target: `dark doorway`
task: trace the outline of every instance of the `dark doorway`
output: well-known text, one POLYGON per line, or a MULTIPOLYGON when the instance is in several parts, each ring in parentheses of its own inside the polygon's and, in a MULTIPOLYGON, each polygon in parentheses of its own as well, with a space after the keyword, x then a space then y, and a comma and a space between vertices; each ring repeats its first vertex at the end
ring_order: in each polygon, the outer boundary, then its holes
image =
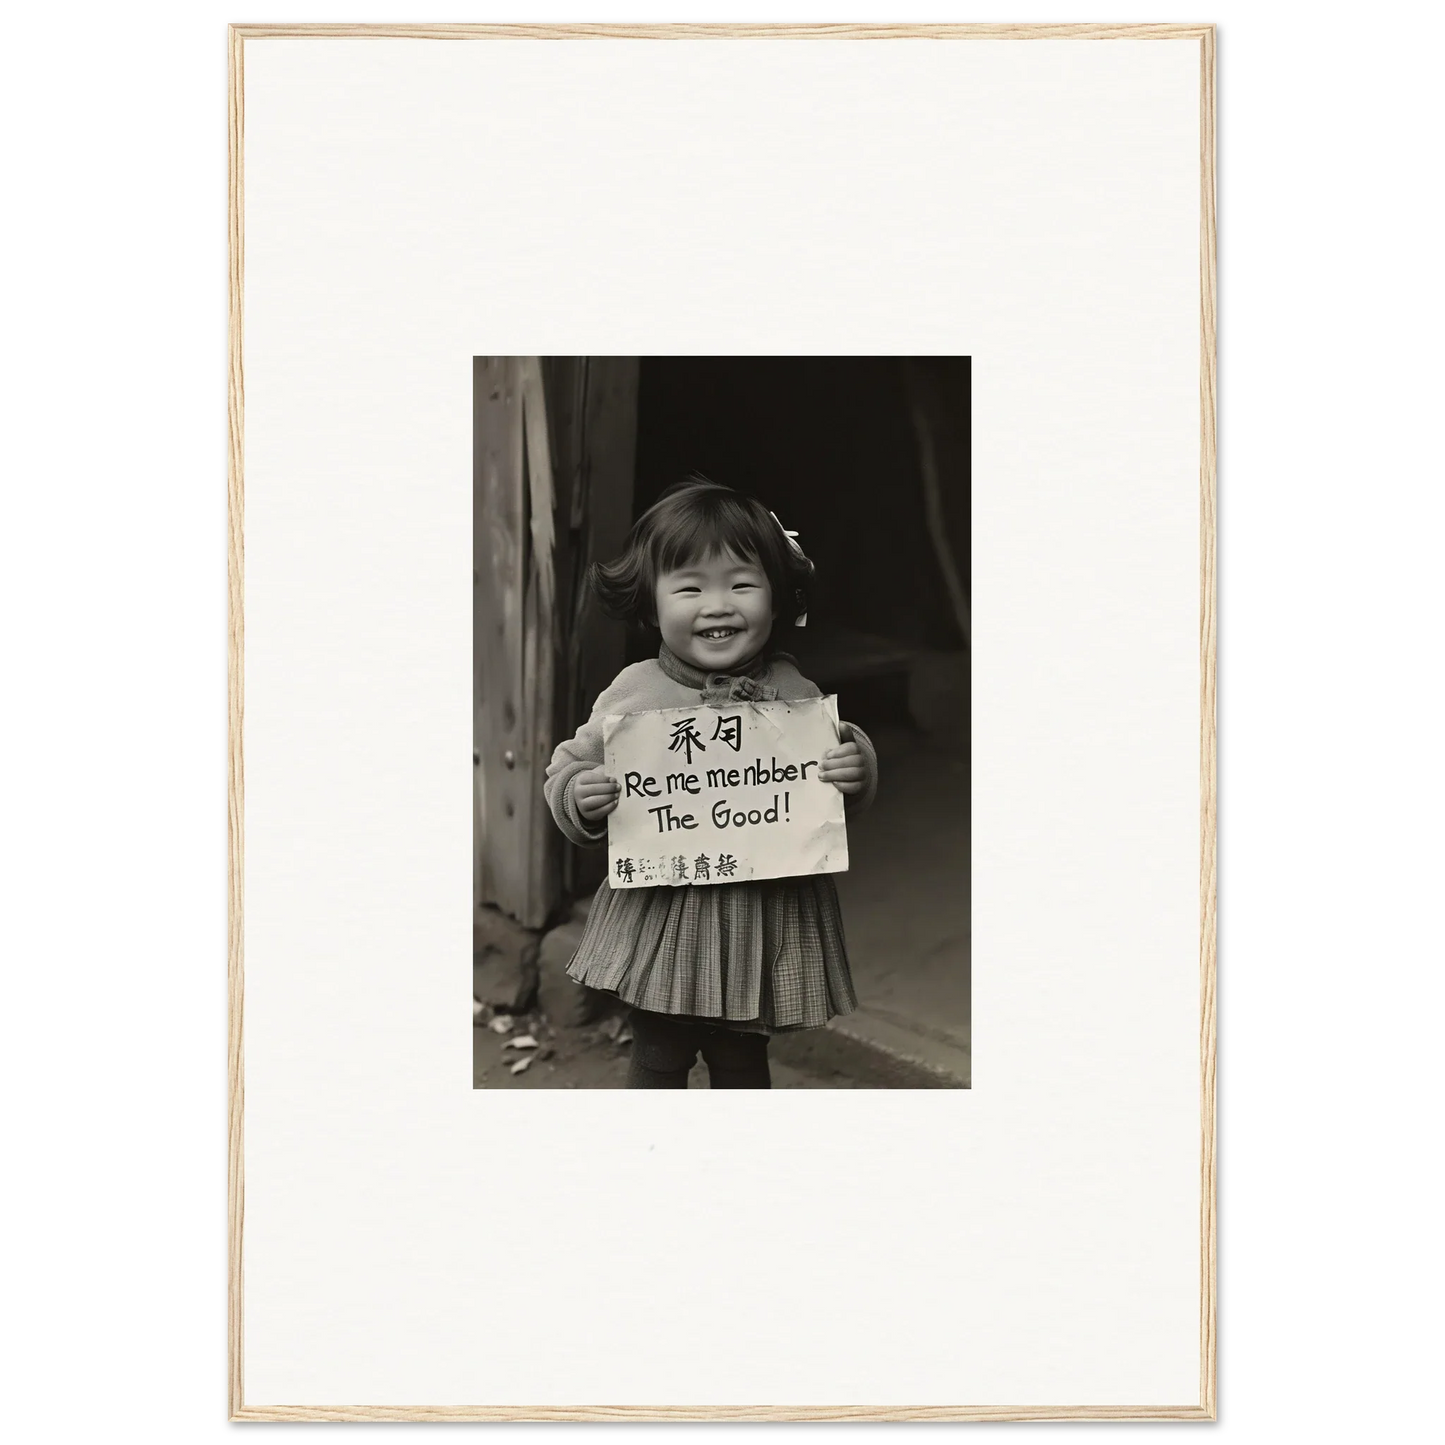
MULTIPOLYGON (((695 471, 760 497, 798 537, 817 568, 817 586, 807 627, 785 630, 780 643, 798 657, 803 673, 839 698, 840 715, 868 731, 880 751, 879 801, 850 830, 850 871, 838 879, 862 1009, 843 1026, 966 1075, 970 1050, 969 671, 971 366, 969 358, 675 357, 640 360, 634 517, 667 486, 695 471)), ((651 655, 655 636, 633 636, 629 661, 651 655)))
MULTIPOLYGON (((695 471, 763 498, 800 540, 819 571, 809 628, 790 634, 787 645, 814 669, 815 680, 839 693, 841 707, 864 727, 907 720, 903 681, 913 654, 956 653, 966 645, 938 558, 939 538, 930 533, 920 453, 919 424, 926 426, 934 450, 943 536, 966 595, 970 584, 970 358, 696 358, 643 358, 640 369, 635 513, 646 508, 666 486, 695 471)), ((632 661, 647 654, 648 641, 638 637, 632 661)))

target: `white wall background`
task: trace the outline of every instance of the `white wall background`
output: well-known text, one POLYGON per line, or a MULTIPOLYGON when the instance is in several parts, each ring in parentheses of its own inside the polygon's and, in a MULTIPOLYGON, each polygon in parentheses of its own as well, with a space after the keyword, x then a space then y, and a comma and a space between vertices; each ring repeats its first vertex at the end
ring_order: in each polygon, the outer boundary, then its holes
POLYGON ((1199 1382, 1199 502, 1199 51, 1197 42, 967 44, 276 39, 246 44, 246 1403, 853 1403, 861 1400, 1039 1405, 1194 1402, 1199 1382), (469 940, 470 358, 475 352, 908 354, 942 347, 974 355, 974 584, 972 922, 975 1088, 921 1099, 912 1093, 711 1095, 709 1104, 544 1090, 509 1096, 462 1087, 467 1033, 456 1029, 469 940), (652 1281, 646 1290, 598 1287, 598 1257, 652 1281), (477 1235, 529 1245, 529 1267, 475 1249, 477 1235), (558 1319, 586 1347, 558 1360, 558 1319))

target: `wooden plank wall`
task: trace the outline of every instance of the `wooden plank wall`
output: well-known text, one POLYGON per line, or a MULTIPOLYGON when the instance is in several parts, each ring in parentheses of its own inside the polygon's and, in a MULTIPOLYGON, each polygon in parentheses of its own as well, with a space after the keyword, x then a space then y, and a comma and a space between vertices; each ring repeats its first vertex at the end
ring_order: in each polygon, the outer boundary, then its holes
MULTIPOLYGON (((560 739, 573 733, 580 722, 573 654, 575 647, 573 620, 575 601, 586 565, 585 533, 578 527, 586 493, 586 405, 591 359, 584 357, 548 357, 541 361, 552 443, 552 455, 557 511, 555 550, 559 645, 557 682, 554 693, 555 736, 560 739)), ((559 864, 562 893, 569 898, 576 893, 579 849, 563 842, 559 864)))
POLYGON ((516 358, 474 357, 474 751, 477 757, 479 831, 476 839, 478 902, 494 903, 523 923, 540 927, 539 904, 532 874, 535 795, 540 795, 541 774, 535 774, 535 749, 527 747, 528 614, 536 609, 536 587, 529 575, 530 523, 527 491, 522 371, 516 358))
MULTIPOLYGON (((563 678, 558 687, 558 736, 567 736, 588 717, 597 697, 624 665, 626 639, 624 626, 604 616, 585 580, 589 564, 617 556, 631 523, 633 507, 639 364, 635 357, 550 358, 546 364, 549 406, 558 439, 558 606, 564 621, 561 644, 563 678)), ((606 860, 600 850, 582 850, 567 846, 562 859, 563 886, 569 897, 593 890, 603 878, 606 860)))
POLYGON ((527 790, 517 805, 518 816, 525 818, 523 849, 526 883, 525 899, 514 915, 528 927, 541 927, 555 912, 561 893, 560 862, 563 841, 551 818, 541 789, 557 735, 555 701, 560 638, 556 602, 556 503, 550 434, 540 357, 524 357, 517 360, 522 404, 528 533, 526 584, 523 619, 522 730, 515 771, 518 786, 527 790))
MULTIPOLYGON (((638 407, 639 360, 635 357, 591 358, 586 432, 589 485, 585 517, 587 560, 609 560, 618 555, 633 521, 638 407)), ((573 634, 576 640, 576 694, 580 717, 588 716, 597 697, 625 665, 626 628, 603 615, 590 589, 583 592, 574 607, 573 634)), ((592 892, 606 876, 606 856, 603 850, 570 850, 575 856, 571 886, 576 893, 592 892)))
POLYGON ((576 850, 563 842, 547 811, 540 789, 555 741, 574 732, 625 660, 624 628, 602 615, 584 580, 592 560, 616 556, 632 519, 638 368, 637 358, 556 358, 474 358, 474 530, 474 666, 476 807, 475 878, 477 900, 495 905, 529 927, 542 927, 572 896, 595 887, 603 875, 600 850, 576 850))

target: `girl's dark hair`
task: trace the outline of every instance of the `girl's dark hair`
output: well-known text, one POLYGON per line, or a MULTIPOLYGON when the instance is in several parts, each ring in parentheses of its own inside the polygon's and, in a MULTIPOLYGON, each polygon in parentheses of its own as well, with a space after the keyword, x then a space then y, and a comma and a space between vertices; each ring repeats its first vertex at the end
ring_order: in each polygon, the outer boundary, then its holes
POLYGON ((725 552, 760 566, 768 578, 776 615, 790 623, 807 612, 813 566, 789 541, 777 520, 760 501, 696 474, 670 487, 634 522, 621 555, 608 563, 593 563, 588 576, 606 614, 624 621, 655 625, 655 588, 659 576, 703 557, 725 552))

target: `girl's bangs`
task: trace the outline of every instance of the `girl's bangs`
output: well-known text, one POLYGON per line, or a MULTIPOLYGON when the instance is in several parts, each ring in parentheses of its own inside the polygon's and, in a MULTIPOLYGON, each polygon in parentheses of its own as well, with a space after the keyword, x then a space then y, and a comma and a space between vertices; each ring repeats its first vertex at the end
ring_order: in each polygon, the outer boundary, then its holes
POLYGON ((659 573, 673 571, 717 555, 729 554, 747 562, 761 564, 763 555, 755 521, 740 507, 730 505, 714 510, 710 509, 677 520, 673 526, 662 528, 655 562, 659 573))

